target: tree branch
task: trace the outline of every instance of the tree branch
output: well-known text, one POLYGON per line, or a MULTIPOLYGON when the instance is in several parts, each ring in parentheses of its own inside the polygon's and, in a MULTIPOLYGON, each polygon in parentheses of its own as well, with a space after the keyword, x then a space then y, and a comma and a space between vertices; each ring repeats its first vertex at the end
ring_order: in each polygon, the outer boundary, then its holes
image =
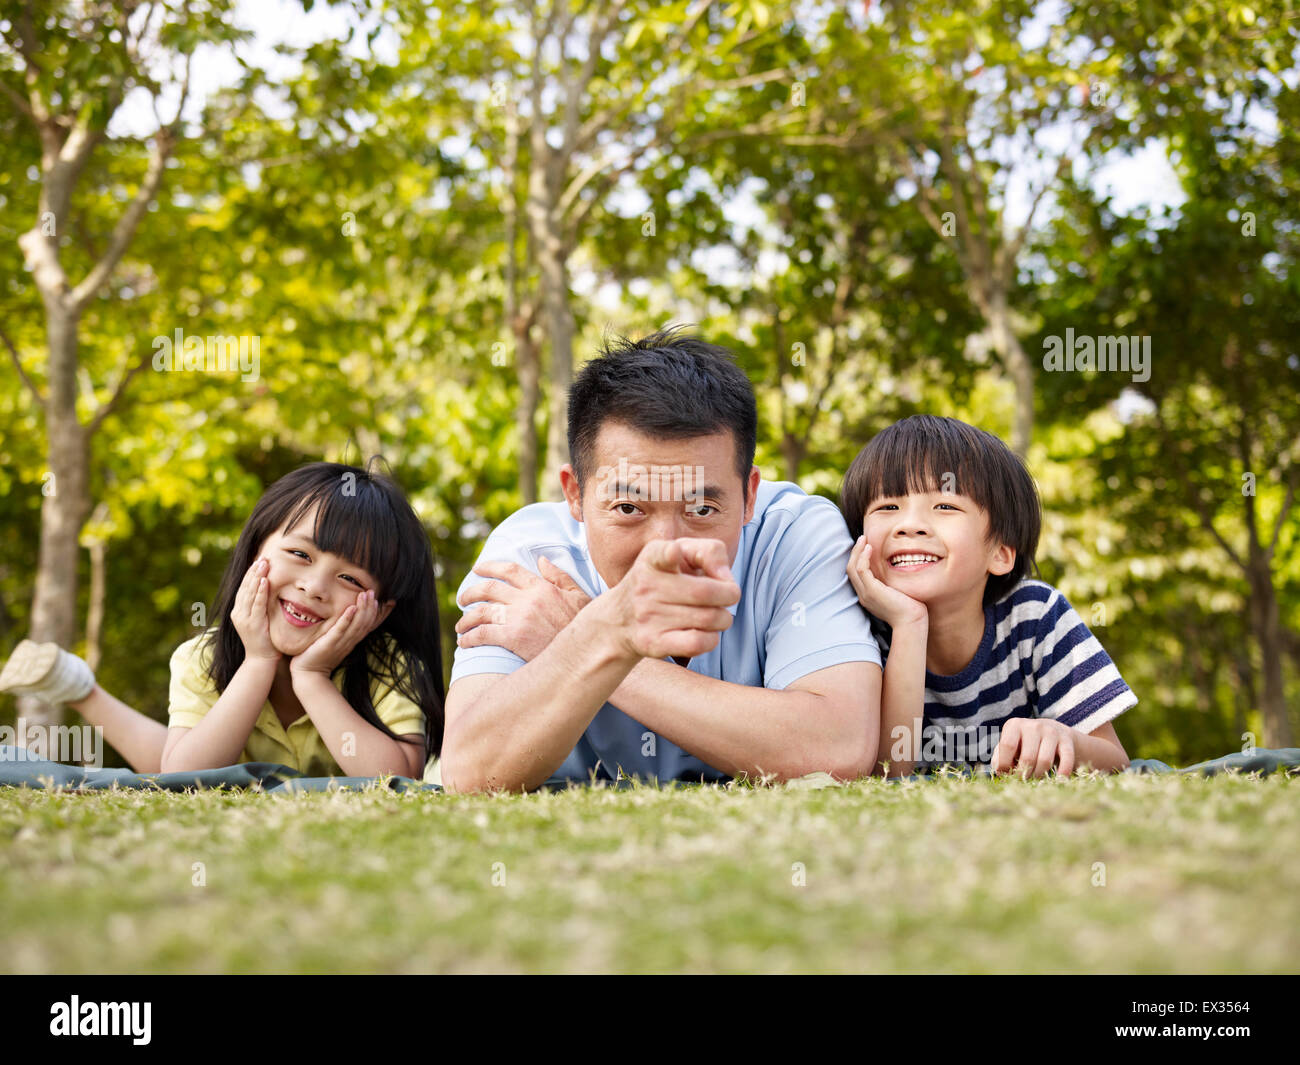
POLYGON ((18 353, 14 345, 6 333, 0 328, 0 336, 8 350, 19 376, 31 393, 33 397, 42 408, 46 405, 46 401, 35 384, 27 374, 22 366, 18 353))
POLYGON ((28 100, 4 81, 0 80, 0 90, 14 105, 19 111, 30 119, 35 121, 35 115, 28 100))
POLYGON ((70 300, 78 311, 84 308, 109 278, 131 242, 141 218, 160 187, 166 161, 172 150, 172 137, 170 129, 161 128, 156 135, 156 146, 144 178, 136 195, 123 213, 113 231, 108 249, 83 280, 71 291, 70 300))
POLYGON ((1271 559, 1279 540, 1280 534, 1288 516, 1295 498, 1295 482, 1288 482, 1287 491, 1282 508, 1273 532, 1265 555, 1271 559))
POLYGON ((103 421, 116 410, 131 380, 146 367, 151 363, 151 353, 146 353, 138 362, 123 374, 109 399, 98 407, 88 425, 87 435, 92 435, 96 432, 103 421))
MULTIPOLYGON (((1189 489, 1188 493, 1192 507, 1198 516, 1202 525, 1214 538, 1233 562, 1244 572, 1248 572, 1246 564, 1237 552, 1224 538, 1214 526, 1211 514, 1201 498, 1188 475, 1186 464, 1182 461, 1182 457, 1176 445, 1164 449, 1165 453, 1172 456, 1182 481, 1189 489)), ((1164 421, 1162 413, 1157 403, 1155 414, 1155 421, 1166 442, 1172 442, 1173 438, 1164 421)))
POLYGON ((1040 188, 1031 200, 1028 214, 1023 224, 1007 247, 1006 261, 1009 268, 1013 268, 1032 226, 1035 214, 1042 199, 1046 192, 1057 183, 1074 158, 1074 153, 1068 150, 1061 155, 1053 174, 1040 188))

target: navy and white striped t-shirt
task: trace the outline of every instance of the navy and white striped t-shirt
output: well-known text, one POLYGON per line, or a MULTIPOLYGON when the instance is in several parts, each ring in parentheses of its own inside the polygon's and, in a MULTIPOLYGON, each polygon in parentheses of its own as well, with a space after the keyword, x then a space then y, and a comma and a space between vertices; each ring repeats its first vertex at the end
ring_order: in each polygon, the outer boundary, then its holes
MULTIPOLYGON (((1002 725, 1011 717, 1050 718, 1089 734, 1138 702, 1105 650, 1061 592, 1042 581, 1022 580, 998 601, 985 607, 985 634, 972 660, 959 674, 948 676, 926 671, 922 756, 908 759, 918 764, 990 762, 1002 725)), ((882 651, 887 658, 891 630, 873 616, 872 627, 882 651)), ((881 736, 881 757, 887 757, 891 738, 881 736)))

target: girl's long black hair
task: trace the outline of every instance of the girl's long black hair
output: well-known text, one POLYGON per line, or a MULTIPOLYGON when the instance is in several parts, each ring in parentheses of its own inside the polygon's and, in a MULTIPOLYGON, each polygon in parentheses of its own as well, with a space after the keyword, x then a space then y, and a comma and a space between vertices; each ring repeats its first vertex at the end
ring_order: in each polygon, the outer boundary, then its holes
POLYGON ((245 658, 245 648, 230 618, 239 586, 267 538, 286 526, 293 528, 314 505, 319 505, 313 539, 321 551, 337 555, 368 571, 377 580, 376 602, 397 601, 386 619, 354 647, 334 672, 344 669, 343 695, 364 720, 394 738, 408 742, 412 738, 396 736, 376 714, 371 695, 372 682, 383 682, 422 708, 425 718, 425 759, 441 752, 444 724, 444 684, 433 556, 427 532, 399 487, 389 476, 371 470, 373 458, 366 469, 338 463, 317 462, 304 465, 274 482, 259 499, 241 533, 228 564, 210 616, 217 618, 209 676, 218 691, 223 693, 245 658))

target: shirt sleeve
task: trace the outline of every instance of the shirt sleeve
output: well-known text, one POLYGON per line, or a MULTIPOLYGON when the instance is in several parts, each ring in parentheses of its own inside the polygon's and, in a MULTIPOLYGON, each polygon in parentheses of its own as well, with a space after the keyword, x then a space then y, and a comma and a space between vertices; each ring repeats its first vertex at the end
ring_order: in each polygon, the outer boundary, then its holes
POLYGON ((382 683, 372 695, 372 700, 377 716, 396 735, 423 734, 425 727, 424 714, 419 705, 402 694, 397 688, 382 683))
POLYGON ((219 695, 205 670, 210 659, 199 651, 209 638, 206 633, 177 646, 170 660, 170 671, 168 721, 169 727, 195 728, 218 699, 219 695))
MULTIPOLYGON (((391 633, 384 636, 387 653, 382 660, 372 652, 369 659, 371 703, 379 719, 396 735, 423 734, 425 727, 425 717, 421 706, 403 694, 392 677, 382 665, 381 661, 394 661, 400 664, 398 668, 409 670, 410 662, 405 652, 401 651, 391 633)), ((344 683, 338 682, 341 692, 344 683)))
MULTIPOLYGON (((500 646, 485 645, 467 648, 457 647, 454 653, 452 670, 448 683, 448 688, 462 677, 481 674, 509 674, 526 664, 523 658, 500 646)), ((488 561, 513 561, 534 573, 539 572, 530 554, 512 542, 506 527, 508 521, 490 534, 475 564, 488 561)), ((474 605, 474 600, 466 601, 462 597, 469 587, 491 580, 470 570, 458 588, 456 601, 462 612, 474 605)))
POLYGON ((1101 644, 1062 593, 1054 590, 1039 621, 1033 657, 1037 696, 1036 705, 1037 716, 1056 720, 1088 734, 1138 703, 1136 697, 1101 644))
POLYGON ((862 609, 846 573, 852 545, 839 510, 827 498, 810 496, 778 539, 768 569, 774 607, 765 635, 764 685, 771 690, 782 690, 802 677, 822 669, 851 662, 866 662, 881 666, 881 656, 866 612, 862 609))

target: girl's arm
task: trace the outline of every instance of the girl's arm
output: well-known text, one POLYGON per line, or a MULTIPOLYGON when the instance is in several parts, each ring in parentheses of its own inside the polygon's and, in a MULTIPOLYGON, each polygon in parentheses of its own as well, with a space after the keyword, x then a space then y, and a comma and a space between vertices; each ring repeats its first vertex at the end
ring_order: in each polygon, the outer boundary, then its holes
POLYGON ((229 685, 194 728, 169 727, 160 767, 162 772, 210 769, 237 763, 270 692, 282 656, 272 644, 269 633, 267 561, 259 557, 248 569, 236 595, 230 618, 245 647, 245 658, 229 685))
POLYGON ((362 718, 343 696, 327 674, 291 669, 294 691, 320 734, 326 746, 346 776, 367 777, 397 775, 418 779, 423 775, 424 747, 422 736, 419 743, 405 742, 392 738, 362 718))
POLYGON ((191 728, 169 727, 160 767, 160 772, 171 772, 210 769, 237 763, 270 692, 278 664, 277 660, 263 657, 246 657, 227 687, 199 724, 191 728))
POLYGON ((356 602, 336 617, 307 650, 292 659, 290 669, 293 688, 333 757, 347 775, 358 776, 402 775, 419 779, 423 775, 424 757, 423 743, 417 744, 394 739, 364 720, 340 693, 330 678, 333 671, 356 645, 385 620, 395 605, 393 600, 378 608, 373 590, 358 593, 356 602))

